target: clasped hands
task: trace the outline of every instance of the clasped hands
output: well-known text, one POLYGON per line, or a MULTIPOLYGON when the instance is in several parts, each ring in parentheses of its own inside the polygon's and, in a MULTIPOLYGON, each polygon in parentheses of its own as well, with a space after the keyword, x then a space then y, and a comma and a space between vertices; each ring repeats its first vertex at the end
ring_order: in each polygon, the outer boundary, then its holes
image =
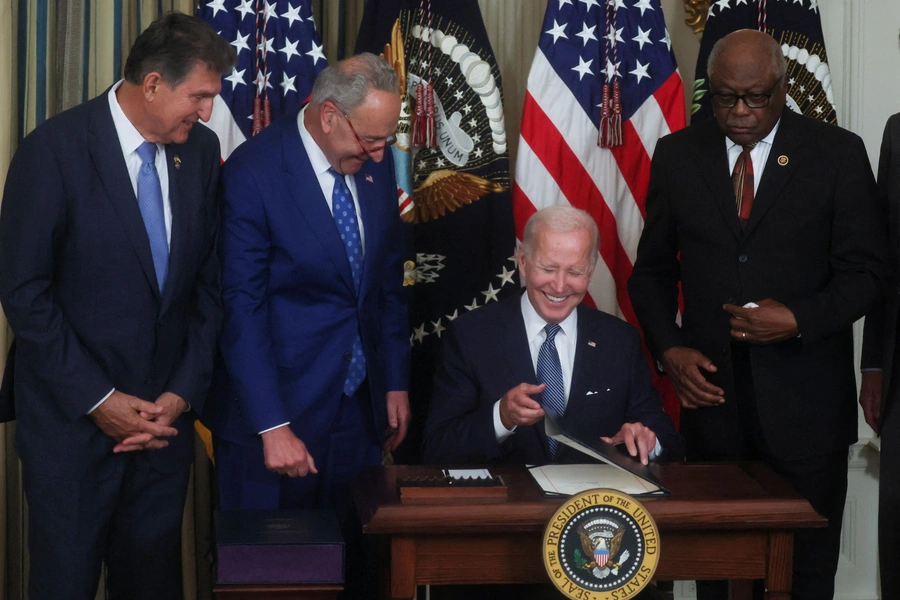
MULTIPOLYGON (((710 383, 700 370, 712 373, 716 372, 717 368, 710 359, 697 350, 683 346, 676 346, 665 351, 660 359, 684 408, 693 408, 715 406, 724 403, 724 390, 710 383)), ((797 336, 799 332, 796 320, 791 310, 783 304, 771 299, 766 299, 759 302, 756 307, 744 307, 731 304, 723 304, 723 309, 731 314, 730 322, 730 334, 732 339, 739 342, 762 345, 780 342, 797 336)))
MULTIPOLYGON (((545 415, 543 408, 532 396, 541 394, 545 388, 545 384, 537 385, 522 383, 511 389, 501 398, 499 407, 500 419, 503 425, 507 430, 511 430, 515 427, 533 425, 542 419, 545 415)), ((642 463, 646 465, 649 461, 649 456, 656 444, 656 436, 653 431, 640 423, 625 423, 613 437, 600 437, 604 441, 614 444, 624 443, 631 457, 639 457, 642 463)))
POLYGON ((170 425, 187 409, 187 403, 182 397, 170 392, 165 392, 154 402, 149 402, 128 394, 116 390, 89 415, 103 432, 118 443, 113 449, 114 453, 127 452, 139 450, 154 450, 166 447, 169 443, 165 438, 177 435, 179 431, 170 425))

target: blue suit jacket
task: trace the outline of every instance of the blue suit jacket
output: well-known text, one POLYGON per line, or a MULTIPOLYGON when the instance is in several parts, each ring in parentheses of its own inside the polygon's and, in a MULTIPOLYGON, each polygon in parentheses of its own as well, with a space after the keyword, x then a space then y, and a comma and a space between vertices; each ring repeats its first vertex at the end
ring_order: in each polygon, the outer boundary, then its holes
MULTIPOLYGON (((522 383, 537 384, 520 305, 521 295, 515 295, 499 303, 484 306, 455 320, 445 334, 425 431, 425 462, 433 464, 466 463, 544 464, 552 461, 542 420, 532 426, 520 427, 501 444, 497 442, 493 422, 493 405, 510 389, 522 383)), ((655 432, 663 448, 663 459, 680 459, 683 454, 683 441, 662 409, 661 399, 651 384, 650 373, 637 330, 626 322, 582 304, 578 306, 578 333, 571 385, 564 420, 567 428, 578 438, 613 437, 625 422, 640 422, 655 432)), ((567 447, 561 447, 555 462, 594 462, 591 458, 567 447)))
MULTIPOLYGON (((198 411, 202 408, 211 374, 221 313, 218 265, 214 250, 219 147, 215 134, 200 124, 195 125, 186 144, 166 146, 172 221, 168 276, 162 296, 158 288, 149 243, 111 115, 106 94, 48 120, 22 141, 9 168, 0 220, 0 301, 16 337, 14 393, 17 413, 16 447, 26 467, 36 473, 71 478, 103 479, 125 459, 110 452, 115 443, 85 414, 113 388, 152 402, 165 390, 181 395, 198 411)), ((186 413, 174 422, 179 431, 168 447, 148 454, 158 469, 172 469, 193 461, 192 413, 186 413)))
POLYGON ((235 443, 260 444, 259 432, 288 421, 297 435, 314 451, 324 443, 337 410, 349 364, 349 355, 357 330, 361 333, 376 429, 381 434, 386 427, 385 392, 407 389, 409 344, 402 261, 403 240, 390 152, 380 164, 367 160, 355 177, 365 237, 365 260, 360 292, 356 295, 346 251, 301 140, 297 120, 298 111, 293 111, 238 148, 224 165, 222 183, 224 207, 220 245, 225 313, 221 351, 232 385, 203 417, 215 434, 235 443))

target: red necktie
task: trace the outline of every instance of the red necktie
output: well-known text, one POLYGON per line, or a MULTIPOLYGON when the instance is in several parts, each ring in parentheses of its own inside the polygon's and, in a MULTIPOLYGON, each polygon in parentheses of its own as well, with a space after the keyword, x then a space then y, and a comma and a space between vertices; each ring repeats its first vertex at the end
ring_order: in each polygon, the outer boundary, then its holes
POLYGON ((742 227, 745 226, 750 215, 752 207, 754 194, 754 180, 752 159, 750 153, 754 146, 744 146, 743 149, 736 162, 732 176, 733 187, 738 215, 740 219, 742 227))

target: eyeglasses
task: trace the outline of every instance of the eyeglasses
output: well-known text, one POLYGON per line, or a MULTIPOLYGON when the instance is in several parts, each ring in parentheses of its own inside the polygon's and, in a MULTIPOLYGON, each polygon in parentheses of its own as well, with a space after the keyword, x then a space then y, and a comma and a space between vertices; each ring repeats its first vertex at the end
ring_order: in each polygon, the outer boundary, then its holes
POLYGON ((713 107, 721 109, 732 108, 737 105, 738 100, 742 100, 747 107, 753 109, 758 109, 767 107, 775 88, 779 85, 780 81, 774 84, 768 91, 761 93, 752 93, 741 95, 722 93, 715 93, 711 94, 711 100, 713 107))
POLYGON ((343 114, 354 136, 362 149, 364 154, 373 154, 379 152, 392 145, 397 141, 394 135, 392 135, 387 137, 382 144, 367 148, 365 143, 357 133, 348 115, 345 113, 343 114))

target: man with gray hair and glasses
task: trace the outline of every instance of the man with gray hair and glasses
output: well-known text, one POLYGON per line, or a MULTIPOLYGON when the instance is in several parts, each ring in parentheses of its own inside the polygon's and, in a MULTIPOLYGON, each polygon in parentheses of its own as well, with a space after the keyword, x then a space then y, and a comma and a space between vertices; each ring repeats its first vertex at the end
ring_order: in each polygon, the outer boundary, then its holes
POLYGON ((223 214, 219 251, 223 267, 224 324, 220 347, 230 382, 217 381, 217 404, 203 416, 214 434, 222 509, 267 509, 324 506, 335 508, 349 545, 348 565, 354 563, 355 538, 360 535, 348 483, 361 466, 381 464, 383 451, 390 452, 404 439, 409 419, 407 386, 409 345, 406 304, 403 291, 402 236, 390 149, 398 124, 400 101, 398 77, 385 60, 371 54, 360 54, 327 67, 315 81, 310 104, 282 118, 238 148, 222 168, 223 214))
MULTIPOLYGON (((887 249, 870 166, 862 140, 851 132, 793 113, 787 106, 784 56, 778 42, 763 32, 742 29, 719 40, 710 56, 709 69, 714 120, 699 123, 659 140, 652 162, 645 224, 628 290, 649 347, 670 378, 682 404, 681 431, 686 439, 688 460, 761 460, 787 479, 829 523, 827 528, 796 532, 794 544, 793 598, 822 600, 833 596, 847 479, 848 448, 857 438, 852 324, 881 299, 887 249), (684 301, 680 324, 676 321, 680 283, 684 301)), ((698 599, 726 597, 726 585, 698 585, 698 599)))

